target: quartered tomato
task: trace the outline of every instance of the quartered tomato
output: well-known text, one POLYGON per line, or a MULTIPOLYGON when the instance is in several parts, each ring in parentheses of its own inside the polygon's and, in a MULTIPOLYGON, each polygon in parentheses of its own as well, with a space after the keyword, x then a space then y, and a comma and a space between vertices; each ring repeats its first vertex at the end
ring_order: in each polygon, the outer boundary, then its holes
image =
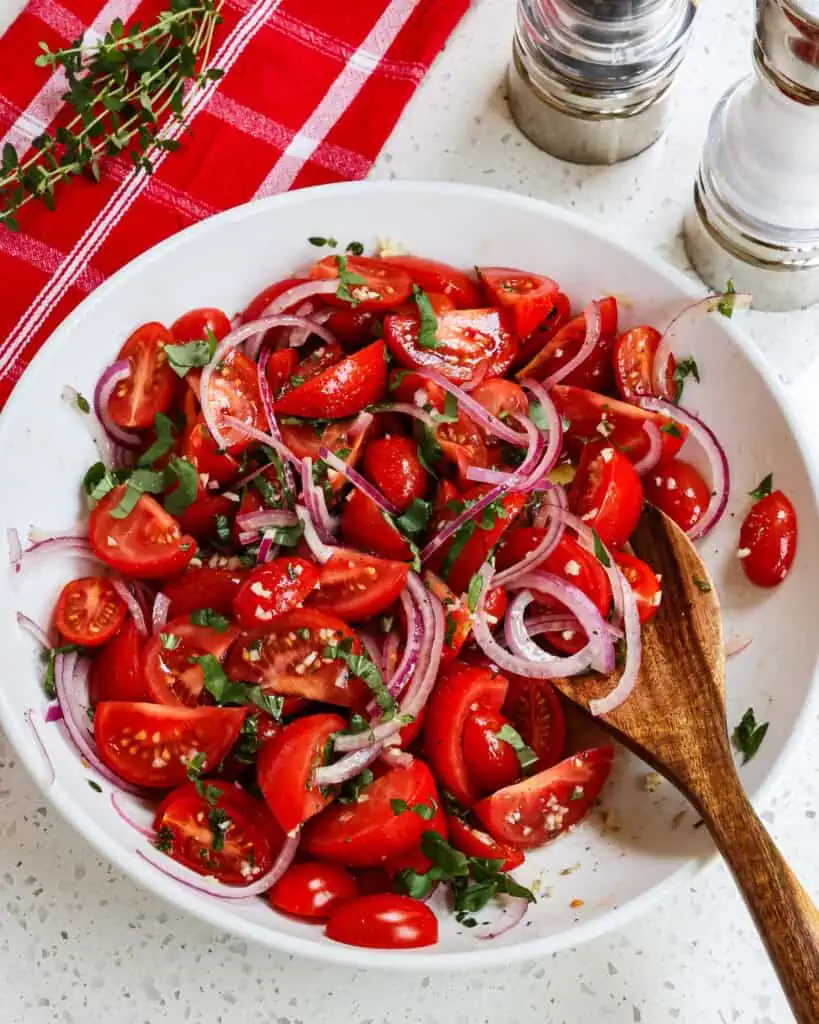
POLYGON ((380 334, 380 317, 377 312, 362 310, 358 307, 349 307, 344 309, 334 309, 326 323, 327 327, 336 339, 347 348, 358 347, 372 341, 380 334))
POLYGON ((591 528, 595 530, 606 545, 620 547, 625 544, 636 526, 642 512, 643 490, 641 480, 629 459, 608 443, 586 445, 569 492, 570 508, 591 528))
POLYGON ((397 600, 406 585, 409 569, 408 564, 368 556, 351 549, 340 549, 321 567, 319 588, 309 599, 310 607, 335 614, 345 620, 356 622, 361 621, 383 612, 397 600))
POLYGON ((227 451, 220 450, 201 415, 187 427, 182 440, 182 455, 196 467, 200 475, 200 486, 206 493, 211 482, 223 486, 235 480, 239 473, 239 463, 227 451))
POLYGON ((326 934, 332 940, 350 945, 371 948, 396 949, 417 948, 436 944, 438 937, 438 923, 435 914, 423 903, 408 896, 390 893, 376 893, 345 902, 334 910, 327 923, 326 934))
POLYGON ((528 411, 528 401, 526 394, 520 386, 503 378, 491 378, 482 382, 472 392, 472 397, 482 405, 486 410, 499 419, 505 419, 508 415, 525 416, 528 411))
POLYGON ((421 874, 425 873, 433 867, 433 862, 423 850, 423 836, 428 831, 436 832, 443 839, 447 839, 447 818, 446 814, 435 797, 425 804, 419 805, 414 805, 418 810, 411 812, 417 814, 419 809, 423 815, 425 827, 421 837, 413 844, 392 858, 384 864, 385 870, 394 878, 409 869, 421 874), (432 817, 428 819, 429 814, 434 807, 435 811, 432 817))
POLYGON ((643 477, 643 483, 645 499, 662 511, 678 524, 682 530, 688 531, 701 519, 708 507, 711 499, 711 490, 698 471, 690 464, 680 459, 674 458, 661 463, 643 477))
POLYGON ((493 625, 497 624, 505 615, 508 604, 508 597, 506 589, 501 586, 490 588, 484 600, 484 613, 489 623, 493 625))
POLYGON ((285 556, 256 567, 252 570, 239 588, 233 600, 233 615, 240 626, 245 629, 264 627, 273 619, 300 606, 315 588, 319 580, 319 571, 313 563, 294 556, 285 556))
POLYGON ((352 654, 360 653, 361 645, 355 633, 338 617, 305 607, 277 617, 263 628, 241 633, 229 654, 224 668, 231 679, 260 684, 266 692, 302 697, 347 707, 363 707, 370 693, 362 681, 348 673, 343 659, 326 657, 325 648, 350 641, 352 654))
POLYGON ((637 557, 625 552, 613 552, 613 557, 629 584, 635 595, 639 617, 641 624, 646 622, 653 618, 657 611, 661 602, 662 594, 660 580, 648 564, 637 557))
POLYGON ((448 840, 453 847, 470 857, 502 861, 501 870, 509 872, 524 863, 525 857, 522 851, 510 844, 499 842, 486 833, 470 825, 455 815, 447 815, 448 840))
MULTIPOLYGON (((655 394, 653 379, 653 370, 654 358, 662 336, 656 329, 647 325, 640 325, 625 332, 619 337, 615 345, 613 355, 615 375, 618 391, 624 399, 629 400, 655 394)), ((673 356, 669 359, 666 375, 665 386, 666 394, 673 396, 676 391, 674 376, 676 363, 673 356)))
POLYGON ((219 518, 226 519, 232 516, 237 507, 235 502, 225 495, 206 490, 200 484, 196 499, 178 518, 181 528, 199 540, 204 542, 218 535, 219 518))
MULTIPOLYGON (((259 319, 270 304, 281 295, 300 284, 306 283, 307 278, 287 278, 269 285, 254 297, 242 313, 241 319, 243 323, 259 319)), ((293 307, 286 307, 288 310, 293 307)))
POLYGON ((133 620, 129 617, 116 635, 105 644, 92 662, 90 678, 90 695, 92 705, 102 701, 113 701, 117 700, 137 702, 149 700, 142 670, 142 656, 145 643, 133 620))
POLYGON ((258 430, 267 429, 259 388, 256 364, 243 353, 234 349, 213 372, 208 386, 208 399, 215 412, 216 424, 223 435, 230 455, 238 455, 253 442, 243 431, 226 423, 227 418, 235 419, 258 430))
MULTIPOLYGON (((581 364, 568 374, 562 383, 601 392, 611 390, 613 385, 612 354, 616 337, 618 314, 617 303, 613 296, 600 300, 601 330, 600 337, 593 351, 581 364)), ((517 373, 518 378, 533 377, 539 380, 544 380, 563 367, 576 355, 585 340, 586 332, 585 314, 581 314, 559 328, 527 365, 517 373)))
POLYGON ((299 360, 298 350, 293 348, 286 348, 270 352, 265 369, 265 373, 270 389, 272 397, 276 400, 289 386, 291 378, 295 375, 299 360))
POLYGON ((565 749, 566 733, 565 715, 557 691, 549 680, 522 677, 507 673, 509 688, 503 707, 503 711, 525 742, 538 756, 537 769, 542 770, 551 767, 559 761, 565 749))
POLYGON ((543 322, 551 310, 559 290, 557 285, 551 278, 510 268, 490 267, 478 267, 476 270, 491 305, 508 308, 512 314, 514 327, 519 338, 525 338, 543 322))
POLYGON ((498 309, 473 309, 447 312, 438 315, 435 346, 425 348, 419 341, 420 317, 416 313, 389 315, 384 320, 384 335, 387 345, 398 362, 405 367, 433 369, 459 384, 468 383, 480 376, 501 376, 513 361, 517 351, 517 344, 505 312, 498 309))
POLYGON ((442 659, 444 663, 454 660, 458 654, 471 633, 471 617, 465 599, 454 594, 447 585, 431 572, 425 572, 424 579, 427 587, 442 603, 444 610, 446 626, 445 639, 442 655, 442 659))
POLYGON ((473 309, 479 307, 481 303, 480 293, 476 284, 467 274, 449 265, 420 257, 408 255, 382 257, 384 261, 407 272, 413 282, 428 293, 439 293, 449 298, 458 309, 473 309))
POLYGON ((489 451, 485 441, 485 433, 478 424, 464 412, 459 410, 457 419, 454 423, 444 422, 437 426, 435 435, 444 456, 457 466, 459 483, 466 488, 474 487, 474 483, 467 478, 467 472, 472 467, 486 468, 489 464, 489 451))
POLYGON ((591 441, 605 440, 635 463, 641 460, 649 451, 651 442, 645 431, 645 424, 650 421, 661 431, 662 447, 661 462, 674 457, 679 451, 688 432, 686 427, 663 415, 646 411, 636 406, 578 387, 559 384, 550 388, 550 395, 558 411, 568 423, 564 436, 567 447, 575 457, 579 456, 584 445, 591 441))
MULTIPOLYGON (((540 351, 544 349, 556 334, 571 318, 571 309, 568 297, 561 291, 554 298, 554 304, 544 320, 527 338, 522 340, 520 348, 514 364, 515 368, 527 367, 540 351)), ((525 369, 519 373, 521 377, 530 376, 525 369)))
POLYGON ((406 437, 396 435, 381 438, 370 442, 365 451, 363 461, 364 474, 388 500, 402 512, 407 511, 414 499, 424 499, 431 478, 419 461, 416 442, 406 437))
POLYGON ((89 522, 89 540, 96 555, 113 568, 129 576, 142 579, 162 578, 182 571, 196 553, 197 546, 192 537, 183 534, 176 520, 150 495, 142 494, 131 512, 123 518, 116 518, 112 513, 120 504, 128 488, 122 484, 104 496, 91 512, 89 522))
POLYGON ((751 582, 760 587, 773 587, 782 582, 790 571, 795 557, 797 541, 797 517, 792 504, 782 491, 776 490, 764 497, 753 505, 741 527, 739 542, 739 553, 741 564, 746 575, 751 582))
POLYGON ((163 583, 163 592, 170 602, 168 617, 172 619, 188 614, 199 609, 208 608, 222 615, 231 615, 233 598, 248 574, 247 569, 235 569, 202 567, 200 568, 189 568, 183 573, 163 583))
POLYGON ((382 399, 386 386, 387 366, 384 342, 379 340, 349 356, 286 393, 276 401, 274 408, 278 415, 325 419, 336 419, 354 415, 382 399))
POLYGON ((341 903, 356 898, 359 894, 359 887, 353 875, 341 866, 312 860, 308 860, 292 865, 266 896, 277 910, 296 916, 311 919, 326 919, 341 903))
POLYGON ((204 754, 203 771, 213 770, 223 760, 238 738, 246 713, 245 708, 199 707, 195 708, 163 706, 155 704, 112 701, 96 704, 94 720, 94 733, 98 751, 103 761, 124 780, 137 785, 155 788, 169 788, 187 782, 187 763, 198 753, 204 754))
POLYGON ((407 541, 393 524, 387 521, 378 506, 361 491, 356 489, 350 492, 345 501, 341 524, 343 541, 352 547, 364 550, 381 557, 401 561, 412 559, 412 551, 407 541))
POLYGON ((193 659, 212 654, 221 663, 239 631, 236 627, 227 625, 219 630, 207 626, 194 624, 188 615, 171 621, 160 632, 149 639, 145 651, 143 666, 146 686, 151 699, 160 704, 195 706, 199 703, 205 680, 202 666, 193 659))
POLYGON ((90 577, 70 581, 62 590, 58 599, 55 612, 55 624, 60 634, 67 642, 89 647, 101 646, 113 637, 123 624, 127 613, 126 605, 109 580, 103 577, 90 577))
POLYGON ((130 375, 116 385, 109 401, 108 410, 115 424, 127 429, 146 429, 153 426, 156 413, 167 413, 177 391, 179 379, 169 363, 164 347, 173 341, 170 333, 161 323, 151 322, 140 326, 126 341, 118 356, 118 360, 127 360, 130 367, 130 375))
POLYGON ((352 803, 334 803, 311 821, 305 830, 302 841, 303 848, 313 856, 353 867, 374 866, 388 861, 419 843, 423 832, 430 827, 429 820, 411 809, 426 804, 430 818, 440 803, 434 778, 425 763, 416 757, 409 768, 391 768, 363 789, 361 794, 367 797, 352 803), (397 810, 403 804, 407 810, 397 810))
POLYGON ((181 344, 197 340, 205 340, 211 335, 221 341, 231 330, 230 320, 221 309, 210 307, 203 307, 188 311, 176 320, 171 327, 171 333, 174 343, 181 344))
POLYGON ((499 735, 504 726, 511 724, 497 709, 479 704, 470 710, 465 720, 462 734, 463 756, 468 768, 468 773, 476 791, 482 796, 515 782, 521 777, 521 767, 514 747, 499 735))
POLYGON ((208 798, 200 794, 195 784, 190 782, 171 792, 158 807, 154 821, 154 829, 168 847, 167 854, 194 872, 215 878, 223 884, 237 886, 247 885, 271 870, 285 837, 264 803, 238 787, 216 779, 203 780, 207 788, 208 798))
MULTIPOLYGON (((353 303, 332 293, 323 297, 329 304, 343 308, 353 305, 363 311, 375 311, 388 309, 399 305, 408 299, 412 291, 412 281, 408 274, 399 267, 391 265, 382 260, 365 257, 348 256, 346 268, 347 272, 363 279, 362 283, 350 284, 349 290, 353 303)), ((310 270, 310 278, 316 280, 339 278, 339 257, 331 255, 315 263, 310 270)))
POLYGON ((550 768, 493 794, 475 805, 474 812, 496 840, 524 847, 538 846, 553 839, 581 821, 593 806, 609 775, 613 757, 613 747, 605 746, 574 754, 550 768))
POLYGON ((425 727, 425 750, 430 764, 443 787, 465 806, 470 806, 482 795, 471 774, 464 746, 464 732, 467 719, 475 706, 499 711, 505 699, 508 686, 506 679, 489 669, 453 663, 440 676, 429 702, 425 727))
MULTIPOLYGON (((326 447, 350 466, 355 466, 362 454, 371 430, 371 421, 362 426, 357 417, 330 422, 319 434, 312 424, 298 425, 284 423, 280 425, 283 441, 297 457, 301 459, 309 457, 315 461, 321 448, 326 447)), ((346 485, 346 477, 334 470, 328 470, 328 480, 335 491, 346 485)))
POLYGON ((281 828, 291 836, 305 821, 317 814, 333 800, 333 795, 310 782, 316 767, 325 763, 327 742, 333 734, 345 729, 345 720, 334 714, 318 714, 297 719, 288 725, 262 748, 258 760, 258 782, 264 798, 281 828))

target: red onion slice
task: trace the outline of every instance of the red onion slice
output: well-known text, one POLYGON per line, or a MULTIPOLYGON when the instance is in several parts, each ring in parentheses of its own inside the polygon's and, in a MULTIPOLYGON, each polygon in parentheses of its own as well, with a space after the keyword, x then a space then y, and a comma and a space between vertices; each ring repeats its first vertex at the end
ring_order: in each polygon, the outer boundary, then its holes
POLYGON ((126 605, 133 619, 138 633, 143 636, 148 636, 148 629, 141 605, 129 588, 122 580, 112 578, 110 581, 114 589, 126 605))
POLYGON ((626 658, 622 673, 615 687, 603 698, 591 701, 589 707, 592 714, 598 716, 609 713, 624 703, 636 685, 640 671, 642 655, 641 630, 636 596, 624 575, 617 569, 624 600, 624 622, 626 653, 626 658))
POLYGON ((731 658, 741 653, 749 647, 752 642, 753 638, 746 636, 737 636, 724 645, 726 658, 731 658))
POLYGON ((155 634, 159 633, 165 626, 167 622, 170 605, 170 600, 165 594, 160 592, 156 596, 153 606, 152 613, 152 632, 155 634))
MULTIPOLYGON (((287 290, 275 298, 263 309, 259 320, 251 322, 248 326, 259 325, 261 320, 276 317, 286 311, 293 309, 307 300, 319 295, 331 294, 338 290, 339 284, 337 279, 318 281, 308 281, 287 290)), ((256 330, 249 332, 246 349, 248 354, 251 358, 256 358, 269 328, 257 326, 256 330)), ((334 344, 335 340, 330 334, 330 339, 334 344)))
POLYGON ((487 432, 502 440, 514 445, 522 447, 528 443, 529 439, 527 434, 521 434, 513 430, 487 410, 475 399, 461 388, 436 371, 423 369, 414 371, 417 375, 433 382, 453 396, 458 403, 459 409, 464 412, 487 432))
POLYGON ((319 458, 332 468, 342 475, 355 487, 368 497, 377 507, 391 516, 400 516, 400 510, 392 503, 375 487, 360 474, 327 448, 323 446, 319 449, 319 458))
POLYGON ((23 552, 19 532, 16 528, 7 528, 6 534, 9 553, 9 565, 14 569, 15 573, 19 573, 22 566, 23 552))
POLYGON ((52 723, 62 720, 64 717, 62 710, 60 707, 59 702, 55 701, 48 705, 44 718, 45 723, 52 723))
POLYGON ((521 381, 521 386, 532 393, 539 403, 547 421, 548 441, 546 449, 543 455, 541 464, 536 471, 532 473, 527 488, 534 488, 542 477, 549 473, 554 467, 559 459, 563 443, 563 432, 561 416, 543 385, 531 378, 526 378, 521 381))
POLYGON ((481 925, 473 929, 470 934, 479 939, 492 939, 497 938, 514 928, 523 920, 529 905, 529 901, 523 897, 500 895, 494 898, 491 904, 498 905, 499 913, 497 919, 481 925))
POLYGON ((545 387, 549 388, 563 380, 571 373, 585 362, 595 349, 600 339, 602 330, 602 321, 599 301, 591 301, 584 311, 586 329, 583 343, 573 357, 561 367, 544 380, 545 387))
POLYGON ((36 542, 22 552, 21 560, 12 564, 17 572, 33 558, 48 555, 73 555, 94 561, 106 568, 110 568, 95 553, 86 537, 61 535, 36 542))
POLYGON ((723 516, 728 503, 730 492, 730 472, 727 457, 713 432, 695 415, 684 409, 654 397, 644 397, 639 400, 639 404, 642 408, 668 416, 688 428, 690 438, 699 445, 708 460, 711 476, 711 498, 707 508, 697 523, 686 532, 690 539, 700 539, 710 532, 723 516))
POLYGON ((111 792, 110 799, 112 805, 119 818, 146 839, 152 840, 156 834, 153 828, 140 825, 136 820, 131 817, 129 813, 121 804, 122 793, 117 790, 111 792))
POLYGON ((295 466, 299 466, 301 461, 283 442, 271 434, 267 434, 234 417, 225 417, 225 424, 234 428, 260 443, 274 449, 281 458, 295 466))
POLYGON ((412 767, 414 762, 413 756, 399 747, 393 746, 386 746, 381 750, 380 757, 389 767, 395 767, 406 770, 412 767))
POLYGON ((662 440, 661 433, 656 424, 650 421, 645 421, 643 428, 649 440, 649 448, 645 455, 634 466, 635 471, 641 476, 645 475, 653 469, 659 461, 662 455, 662 440))
POLYGON ((273 534, 265 532, 260 543, 257 554, 257 565, 265 564, 278 556, 281 547, 273 542, 273 534))
MULTIPOLYGON (((517 563, 496 574, 493 580, 493 586, 505 586, 518 580, 522 575, 535 569, 542 564, 557 547, 565 530, 565 523, 562 516, 562 506, 558 503, 552 505, 548 499, 538 514, 551 507, 548 530, 540 543, 517 563)), ((555 486, 555 491, 564 489, 555 486)), ((551 491, 548 498, 551 499, 551 491)))
POLYGON ((526 489, 530 481, 542 475, 540 465, 545 446, 542 436, 535 425, 529 419, 520 419, 526 430, 528 441, 527 452, 522 463, 514 471, 503 471, 488 469, 480 467, 470 467, 467 471, 466 475, 469 480, 501 485, 507 490, 518 489, 526 489))
POLYGON ((303 527, 304 533, 304 539, 313 555, 320 564, 325 564, 336 551, 335 547, 325 544, 319 537, 310 514, 304 506, 296 506, 296 513, 303 527))
MULTIPOLYGON (((271 353, 270 349, 265 349, 262 354, 257 369, 257 376, 261 398, 270 434, 274 438, 283 446, 281 432, 275 415, 273 398, 267 374, 268 365, 271 353)), ((285 485, 291 494, 295 494, 295 479, 288 459, 284 458, 282 464, 285 485)), ((238 484, 237 488, 268 468, 264 466, 255 473, 251 474, 238 484)))
POLYGON ((652 367, 653 389, 655 395, 674 402, 676 395, 668 394, 666 386, 669 360, 674 353, 675 345, 683 331, 702 316, 717 311, 722 303, 730 303, 732 309, 747 309, 751 306, 752 297, 750 293, 722 293, 704 298, 692 303, 679 312, 668 324, 655 353, 652 367))
POLYGON ((389 634, 383 646, 381 670, 384 677, 389 681, 395 673, 398 662, 398 652, 401 645, 401 640, 397 630, 392 630, 389 634))
POLYGON ((113 419, 109 410, 109 401, 117 385, 131 376, 131 368, 130 361, 126 359, 121 359, 108 366, 99 379, 95 388, 94 397, 94 410, 106 433, 114 442, 128 449, 136 449, 142 446, 143 440, 139 434, 122 428, 113 419))
POLYGON ((370 659, 377 667, 381 665, 382 659, 382 652, 377 640, 366 628, 359 630, 359 638, 364 646, 370 659))
POLYGON ((425 562, 457 532, 465 523, 479 515, 484 509, 498 498, 506 494, 510 488, 502 485, 497 485, 475 502, 475 504, 461 512, 455 519, 444 527, 423 549, 420 554, 421 561, 425 562))
POLYGON ((358 775, 380 756, 381 744, 374 744, 349 754, 332 764, 316 768, 313 773, 312 784, 317 787, 324 787, 342 783, 358 775))
POLYGON ((190 870, 166 855, 137 849, 137 854, 165 875, 200 893, 228 900, 238 900, 262 895, 274 886, 293 862, 299 843, 299 834, 295 836, 287 836, 270 871, 256 880, 245 886, 228 886, 209 876, 202 876, 190 870))
POLYGON ((377 412, 388 412, 410 416, 420 421, 428 428, 432 430, 436 428, 436 421, 430 413, 416 406, 409 403, 404 403, 397 402, 393 403, 383 403, 378 405, 377 412))
POLYGON ((24 717, 31 730, 46 766, 47 773, 45 783, 46 788, 50 788, 54 783, 56 776, 54 765, 44 741, 41 735, 35 718, 36 712, 31 708, 27 708, 24 713, 24 717))
POLYGON ((324 544, 331 545, 335 544, 335 536, 339 527, 339 519, 330 514, 326 504, 325 496, 322 488, 314 482, 312 471, 313 464, 311 458, 307 457, 301 463, 302 499, 307 509, 318 537, 324 544))
POLYGON ((45 631, 41 626, 28 616, 18 611, 16 614, 16 619, 19 626, 33 637, 42 648, 47 651, 51 649, 51 644, 45 631))
POLYGON ((94 410, 90 409, 88 413, 84 412, 80 405, 80 394, 73 386, 66 385, 61 392, 61 399, 78 412, 82 418, 99 455, 100 459, 107 468, 117 463, 117 453, 111 440, 94 410))
POLYGON ((298 519, 294 512, 283 510, 270 510, 264 509, 237 515, 235 522, 240 531, 256 533, 268 528, 281 528, 292 527, 298 523, 298 519))

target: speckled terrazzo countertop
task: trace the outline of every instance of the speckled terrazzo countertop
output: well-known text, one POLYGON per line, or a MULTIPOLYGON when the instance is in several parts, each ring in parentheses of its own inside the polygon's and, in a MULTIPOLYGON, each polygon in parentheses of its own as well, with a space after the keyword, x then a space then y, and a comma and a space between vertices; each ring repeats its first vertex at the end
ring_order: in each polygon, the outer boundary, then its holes
MULTIPOLYGON (((449 977, 353 973, 278 956, 224 935, 170 909, 95 856, 80 837, 48 809, 0 733, 0 1023, 5 1024, 177 1024, 300 1024, 444 1024, 581 1024, 661 1024, 784 1024, 791 1018, 744 909, 723 866, 717 866, 624 930, 540 962, 449 977)), ((549 199, 607 223, 685 265, 678 230, 710 111, 722 91, 748 69, 752 4, 738 0, 713 0, 701 10, 694 45, 683 72, 676 119, 667 137, 646 154, 620 167, 583 169, 551 160, 523 139, 508 119, 501 84, 511 30, 514 0, 479 0, 409 107, 374 171, 374 177, 433 178, 479 183, 549 199)), ((819 893, 819 753, 808 743, 793 756, 790 770, 772 793, 762 815, 809 890, 819 893)), ((819 312, 784 315, 755 314, 749 326, 783 381, 796 409, 819 424, 812 395, 818 382, 819 312)), ((0 32, 20 6, 19 0, 0 0, 0 32)))

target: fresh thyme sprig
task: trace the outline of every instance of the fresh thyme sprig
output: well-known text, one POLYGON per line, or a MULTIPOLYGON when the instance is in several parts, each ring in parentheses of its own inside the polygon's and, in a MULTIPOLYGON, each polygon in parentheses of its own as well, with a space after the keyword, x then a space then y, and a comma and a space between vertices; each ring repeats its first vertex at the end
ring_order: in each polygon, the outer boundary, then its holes
POLYGON ((222 70, 207 67, 223 0, 171 0, 170 8, 160 13, 156 21, 145 29, 138 23, 126 30, 121 20, 116 18, 103 38, 94 46, 83 46, 80 39, 67 49, 51 51, 45 43, 39 43, 43 51, 35 60, 38 66, 64 69, 68 85, 64 99, 77 113, 69 123, 32 140, 33 153, 24 160, 11 143, 5 144, 0 159, 0 224, 18 231, 17 211, 33 199, 41 200, 50 210, 55 208, 55 185, 76 175, 87 174, 99 182, 103 158, 128 152, 135 166, 150 174, 154 168, 146 153, 150 146, 169 151, 178 149, 179 141, 159 135, 169 117, 183 122, 192 95, 208 81, 221 78, 222 70))

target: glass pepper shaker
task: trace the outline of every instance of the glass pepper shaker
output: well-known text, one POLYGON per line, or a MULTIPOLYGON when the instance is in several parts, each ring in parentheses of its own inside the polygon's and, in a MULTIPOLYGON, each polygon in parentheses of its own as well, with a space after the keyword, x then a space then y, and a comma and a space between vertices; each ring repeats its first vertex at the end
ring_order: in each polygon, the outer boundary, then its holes
POLYGON ((661 136, 669 120, 672 98, 671 86, 689 40, 696 5, 690 0, 518 0, 516 29, 508 75, 509 105, 517 125, 538 147, 559 158, 586 164, 612 164, 643 151, 661 136))
POLYGON ((754 72, 727 90, 713 113, 694 188, 693 201, 684 222, 685 246, 693 266, 709 287, 721 290, 730 277, 740 289, 753 293, 755 308, 767 310, 797 309, 819 301, 819 0, 758 0, 754 50, 754 72))

